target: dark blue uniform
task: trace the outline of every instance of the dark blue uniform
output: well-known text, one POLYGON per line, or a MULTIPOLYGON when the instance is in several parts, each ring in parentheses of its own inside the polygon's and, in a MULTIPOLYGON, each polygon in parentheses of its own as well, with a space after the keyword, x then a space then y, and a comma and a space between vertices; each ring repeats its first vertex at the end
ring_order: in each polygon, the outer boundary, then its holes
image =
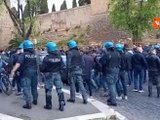
POLYGON ((104 68, 105 66, 105 74, 104 72, 106 79, 106 81, 108 85, 109 93, 109 97, 110 97, 107 102, 108 102, 109 105, 114 105, 114 106, 118 105, 116 103, 116 83, 118 79, 119 70, 121 58, 118 52, 117 52, 113 50, 108 50, 110 51, 107 51, 105 55, 100 59, 100 63, 101 63, 104 68))
POLYGON ((44 74, 46 79, 45 80, 45 86, 46 100, 46 104, 45 108, 47 109, 51 109, 52 107, 52 101, 51 103, 52 95, 52 88, 54 84, 56 87, 57 92, 59 99, 59 104, 61 108, 61 103, 64 104, 65 104, 64 97, 62 89, 63 88, 63 84, 61 80, 60 71, 64 68, 64 64, 62 59, 59 53, 57 52, 59 51, 54 51, 56 52, 49 52, 49 55, 46 56, 43 61, 41 68, 41 70, 44 74))
POLYGON ((31 101, 33 96, 33 101, 37 101, 38 96, 37 87, 38 82, 37 77, 37 57, 34 52, 33 50, 25 50, 23 54, 20 55, 17 61, 17 63, 20 63, 21 65, 21 70, 22 80, 21 78, 23 90, 26 102, 28 103, 26 104, 31 104, 31 101), (32 98, 31 95, 31 93, 32 94, 32 98))
MULTIPOLYGON (((19 68, 16 72, 16 74, 12 82, 12 86, 15 87, 15 82, 17 85, 17 91, 20 92, 21 92, 21 86, 22 88, 21 83, 21 73, 20 75, 21 71, 21 68, 19 68)), ((18 60, 18 58, 21 54, 22 53, 17 54, 19 53, 16 53, 11 56, 11 60, 12 66, 14 66, 18 60)))
POLYGON ((80 53, 77 48, 72 48, 67 54, 67 67, 69 71, 70 75, 70 100, 67 101, 71 102, 69 101, 75 101, 75 85, 76 81, 77 83, 82 94, 82 96, 85 104, 87 100, 87 94, 83 84, 82 74, 82 70, 84 66, 84 62, 82 58, 82 55, 80 53))

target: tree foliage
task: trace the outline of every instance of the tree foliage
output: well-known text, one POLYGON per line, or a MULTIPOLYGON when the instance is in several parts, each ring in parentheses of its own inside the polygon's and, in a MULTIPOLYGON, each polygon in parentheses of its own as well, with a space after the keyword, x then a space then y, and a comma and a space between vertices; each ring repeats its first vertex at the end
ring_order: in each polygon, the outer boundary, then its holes
POLYGON ((56 12, 55 4, 53 4, 52 8, 52 12, 56 12))
POLYGON ((14 15, 18 18, 18 13, 15 7, 12 7, 11 10, 14 15))
POLYGON ((89 4, 91 4, 91 0, 80 0, 78 1, 79 5, 79 6, 83 6, 89 4))
POLYGON ((47 0, 40 0, 40 14, 43 14, 48 13, 49 9, 48 10, 48 5, 47 0))
POLYGON ((16 48, 23 42, 24 38, 23 37, 19 35, 15 35, 15 37, 14 38, 10 40, 9 44, 9 48, 12 49, 12 48, 16 48))
POLYGON ((77 3, 76 0, 73 0, 72 3, 72 8, 73 8, 77 7, 77 3))
POLYGON ((109 7, 109 17, 112 24, 116 27, 126 31, 132 35, 132 38, 134 42, 143 40, 142 39, 143 33, 148 31, 151 30, 152 30, 152 24, 153 18, 158 17, 158 13, 160 9, 160 1, 158 0, 110 0, 109 7))
POLYGON ((68 8, 67 7, 66 0, 64 0, 60 8, 60 10, 64 10, 68 8))
POLYGON ((17 12, 18 16, 17 18, 16 16, 9 6, 8 7, 7 0, 3 0, 1 1, 5 3, 4 4, 7 9, 9 13, 10 17, 12 20, 16 29, 17 29, 18 33, 18 36, 19 34, 22 38, 23 36, 23 39, 28 39, 32 33, 32 31, 34 24, 35 21, 32 19, 35 19, 35 17, 39 12, 40 4, 40 0, 28 0, 24 1, 26 2, 25 10, 23 12, 23 4, 20 4, 20 0, 17 0, 17 4, 18 8, 17 12), (26 21, 28 18, 30 22, 29 25, 27 24, 29 26, 26 26, 26 21))

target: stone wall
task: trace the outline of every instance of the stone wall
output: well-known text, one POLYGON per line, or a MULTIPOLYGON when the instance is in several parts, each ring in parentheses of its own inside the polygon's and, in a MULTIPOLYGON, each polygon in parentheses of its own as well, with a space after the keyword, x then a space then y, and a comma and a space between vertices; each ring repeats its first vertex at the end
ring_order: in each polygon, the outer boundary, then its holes
POLYGON ((14 33, 15 31, 13 23, 6 8, 2 5, 0 6, 1 8, 0 12, 1 10, 0 17, 0 24, 1 22, 0 27, 0 49, 5 49, 8 45, 9 41, 14 37, 14 33))
POLYGON ((108 4, 108 0, 91 0, 91 4, 89 5, 84 6, 76 8, 66 10, 52 13, 46 14, 39 16, 40 32, 43 33, 43 38, 47 36, 47 39, 56 39, 55 36, 55 34, 67 34, 66 30, 74 28, 76 26, 84 27, 85 26, 90 26, 90 30, 91 30, 87 38, 89 40, 102 40, 111 39, 116 40, 117 38, 119 39, 117 31, 112 32, 114 31, 113 30, 107 19, 107 12, 108 4))
POLYGON ((58 30, 58 31, 68 28, 78 25, 83 25, 90 22, 91 20, 91 6, 89 5, 85 6, 84 6, 71 9, 57 12, 46 14, 39 16, 40 28, 41 32, 45 31, 49 29, 51 29, 53 31, 58 30))

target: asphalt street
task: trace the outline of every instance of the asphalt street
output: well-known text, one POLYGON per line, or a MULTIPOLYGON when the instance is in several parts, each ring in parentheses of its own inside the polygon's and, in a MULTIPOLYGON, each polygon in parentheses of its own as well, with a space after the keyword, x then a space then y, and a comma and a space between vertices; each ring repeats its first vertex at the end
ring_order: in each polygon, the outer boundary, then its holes
MULTIPOLYGON (((11 96, 7 96, 3 94, 0 94, 0 113, 8 115, 25 120, 53 120, 62 118, 66 118, 71 117, 85 115, 97 113, 100 113, 100 111, 92 105, 90 103, 86 105, 84 105, 80 99, 76 99, 76 103, 67 103, 65 107, 65 111, 64 112, 60 112, 58 109, 58 99, 55 90, 53 92, 53 100, 52 98, 53 104, 53 109, 51 110, 47 110, 43 109, 43 107, 45 103, 45 98, 44 89, 40 89, 42 90, 39 90, 39 94, 38 105, 33 107, 31 110, 26 110, 22 108, 22 106, 24 103, 23 97, 22 96, 18 96, 18 97, 13 94, 11 96)), ((65 98, 68 99, 70 95, 66 94, 65 94, 65 98)), ((1 120, 1 117, 0 119, 1 120)))

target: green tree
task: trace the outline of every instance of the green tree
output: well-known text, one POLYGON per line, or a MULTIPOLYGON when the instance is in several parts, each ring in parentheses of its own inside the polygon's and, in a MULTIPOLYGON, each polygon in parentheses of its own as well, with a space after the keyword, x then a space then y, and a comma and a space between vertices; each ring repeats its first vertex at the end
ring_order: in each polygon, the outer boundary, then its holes
POLYGON ((60 8, 60 10, 64 10, 68 8, 67 7, 66 0, 64 0, 60 8))
POLYGON ((19 35, 15 35, 15 37, 14 38, 10 40, 9 45, 10 50, 12 48, 16 48, 23 42, 24 38, 23 37, 19 35))
POLYGON ((12 7, 11 10, 16 17, 18 18, 18 13, 15 7, 12 7))
POLYGON ((160 1, 158 0, 110 0, 109 7, 109 17, 112 24, 116 27, 126 31, 131 35, 132 35, 133 42, 140 42, 142 41, 143 33, 152 30, 152 22, 153 18, 158 17, 158 13, 160 9, 160 1))
POLYGON ((40 5, 40 14, 43 14, 48 13, 49 9, 48 11, 48 5, 47 0, 41 0, 40 5))
POLYGON ((54 3, 52 7, 52 12, 56 12, 55 5, 54 3))
POLYGON ((2 1, 4 4, 9 13, 10 17, 12 20, 16 29, 17 29, 18 35, 19 35, 25 39, 29 38, 32 33, 32 29, 35 23, 35 20, 34 20, 38 12, 37 12, 39 8, 40 4, 40 0, 26 0, 27 5, 26 8, 27 18, 24 17, 23 4, 20 4, 20 0, 17 0, 18 12, 18 18, 16 17, 14 13, 9 6, 7 1, 9 0, 2 0, 2 1), (28 26, 25 25, 26 21, 28 22, 29 20, 29 24, 27 24, 28 26))
POLYGON ((77 7, 77 3, 76 0, 73 0, 72 4, 72 8, 73 8, 77 7))
POLYGON ((91 0, 80 0, 78 1, 79 5, 79 6, 83 6, 89 4, 91 4, 91 0))
POLYGON ((24 9, 24 13, 23 14, 25 18, 29 17, 30 11, 29 13, 28 5, 27 3, 24 9))

